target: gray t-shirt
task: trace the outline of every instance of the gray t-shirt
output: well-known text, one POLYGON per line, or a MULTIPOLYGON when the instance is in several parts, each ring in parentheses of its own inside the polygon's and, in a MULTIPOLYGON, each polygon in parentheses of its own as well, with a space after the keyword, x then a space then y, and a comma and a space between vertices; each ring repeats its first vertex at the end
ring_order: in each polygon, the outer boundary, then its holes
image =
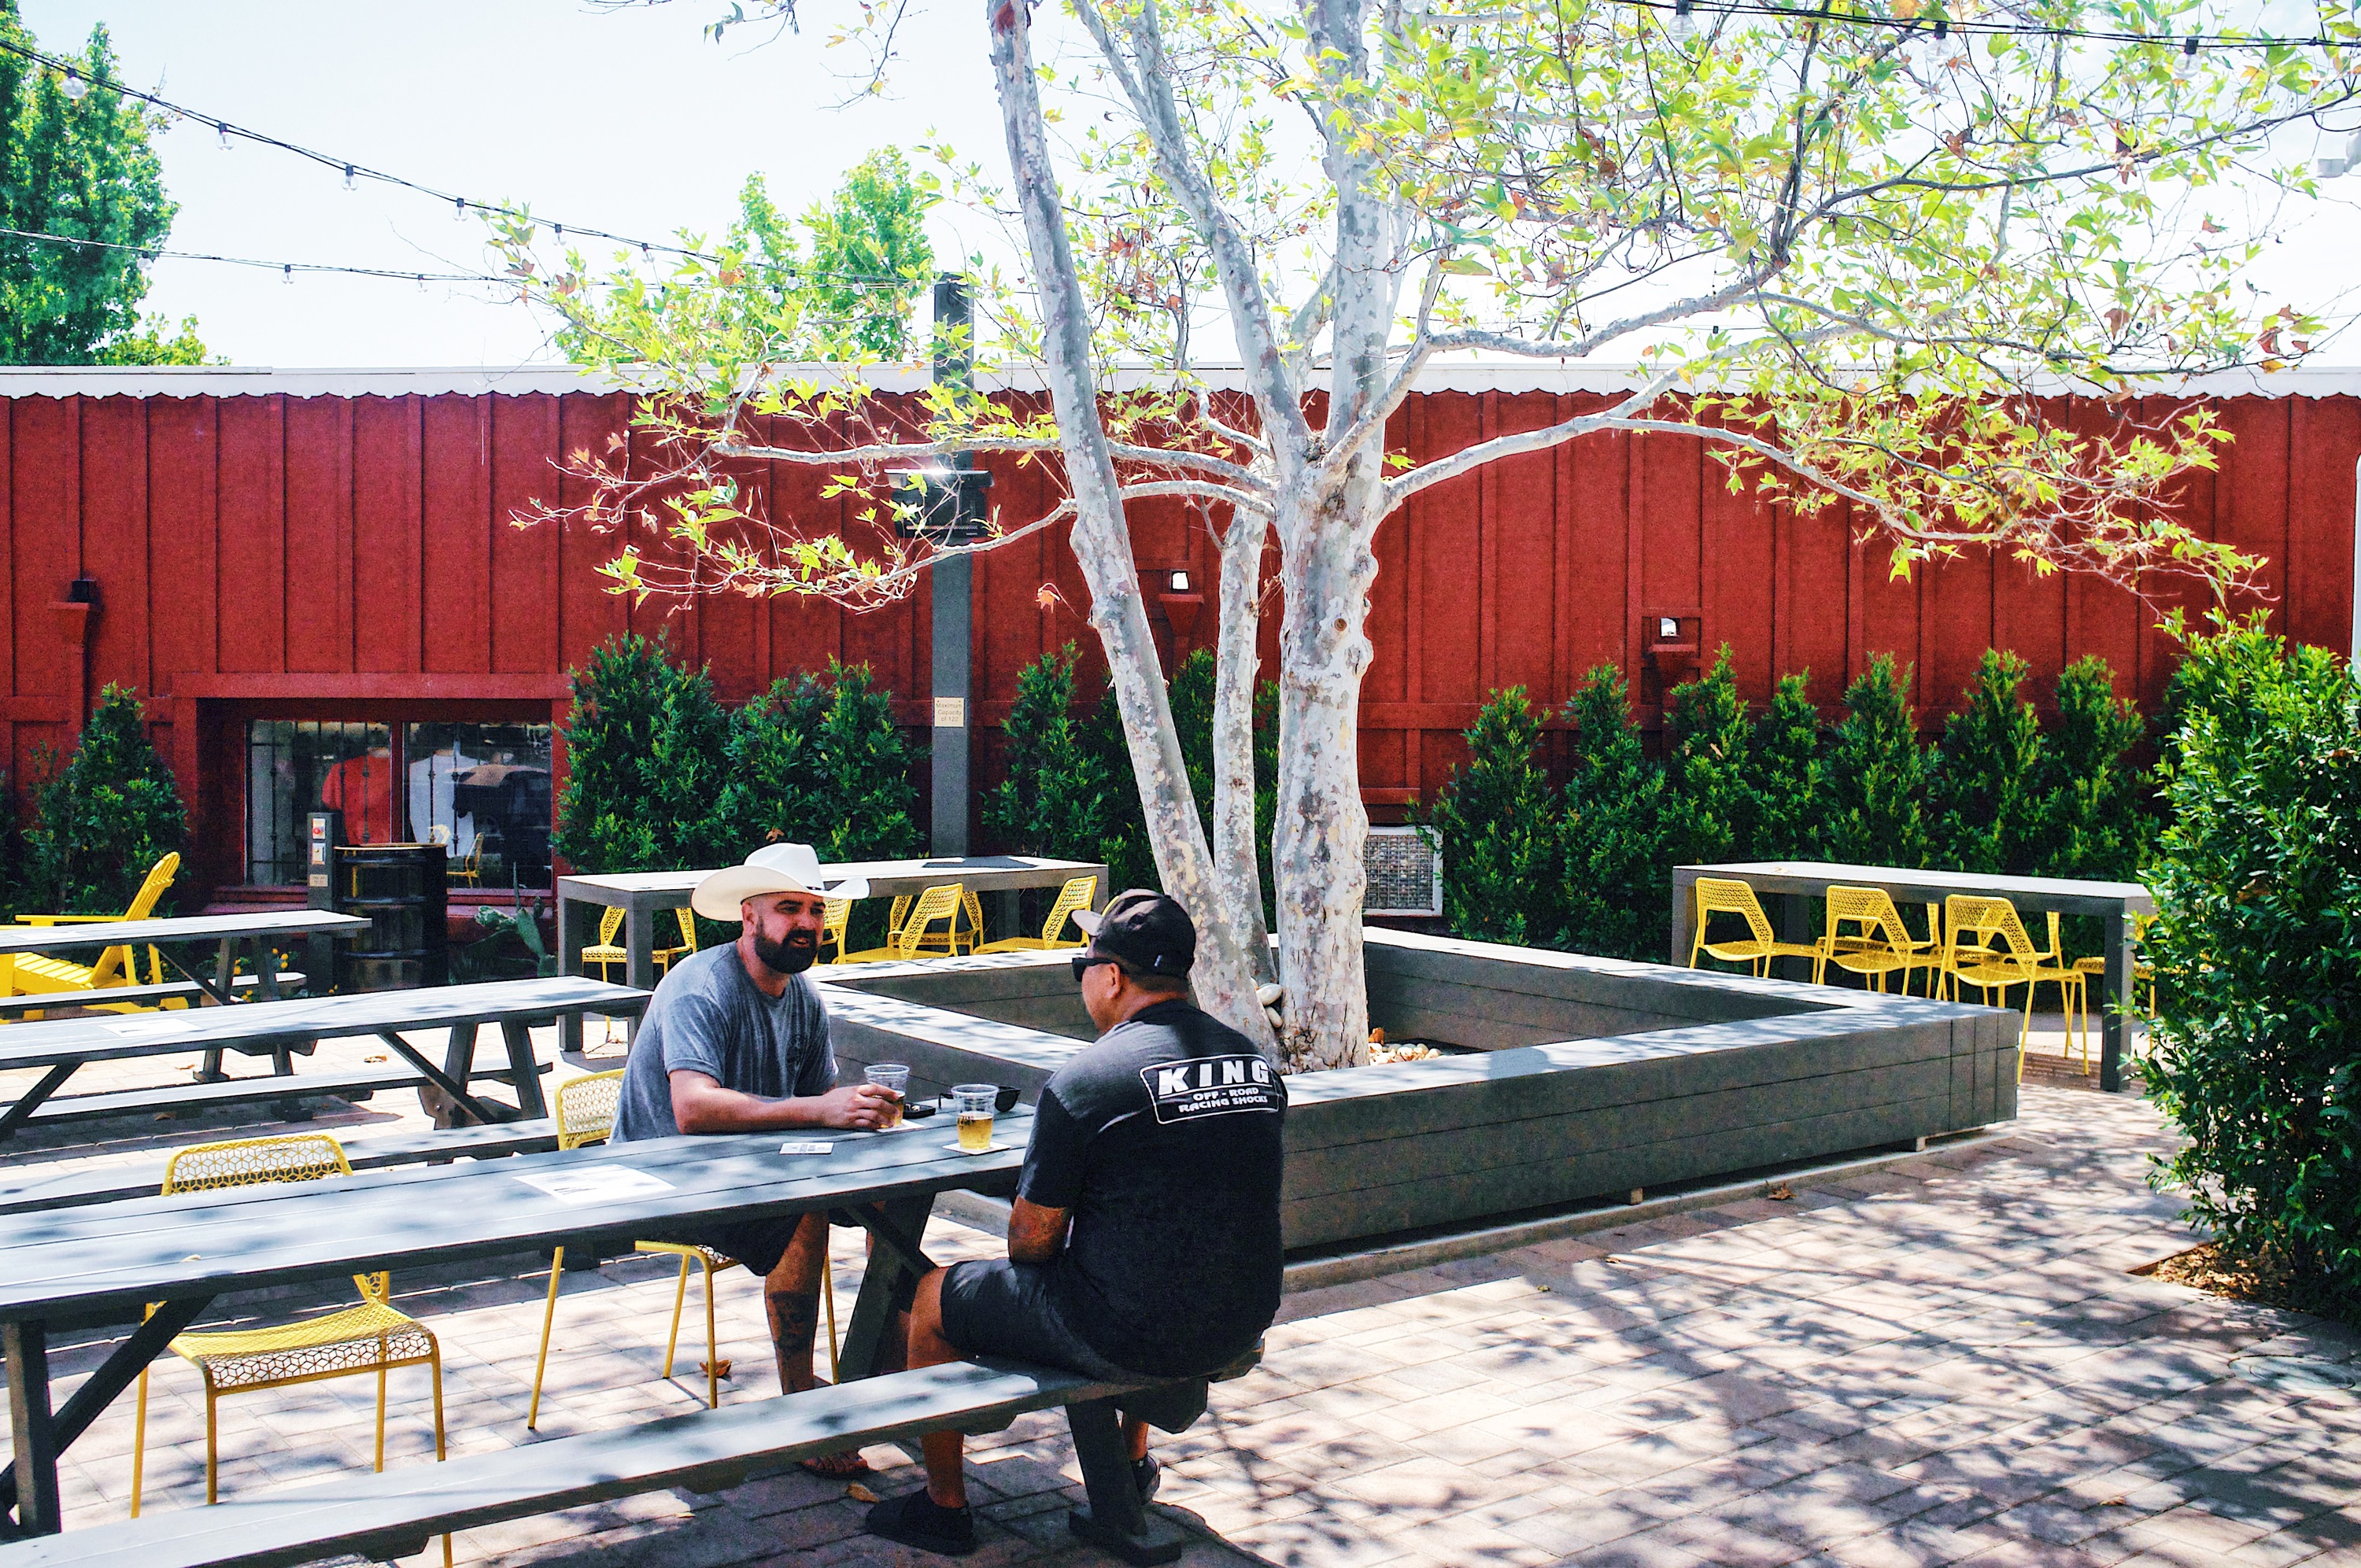
POLYGON ((668 1076, 674 1070, 703 1071, 727 1089, 769 1099, 818 1096, 835 1087, 837 1069, 829 1036, 827 1015, 816 988, 806 975, 794 976, 780 998, 768 997, 749 977, 734 944, 705 948, 675 963, 653 994, 629 1053, 613 1135, 616 1143, 676 1135, 668 1076))

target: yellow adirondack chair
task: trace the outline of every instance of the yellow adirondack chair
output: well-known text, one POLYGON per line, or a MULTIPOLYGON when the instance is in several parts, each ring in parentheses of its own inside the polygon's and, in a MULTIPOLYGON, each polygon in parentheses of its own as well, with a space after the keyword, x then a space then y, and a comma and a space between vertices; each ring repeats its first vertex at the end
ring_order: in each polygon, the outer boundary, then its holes
POLYGON ((915 900, 905 921, 890 934, 888 945, 843 955, 836 961, 846 964, 908 961, 918 956, 929 927, 939 921, 956 921, 966 895, 963 884, 953 883, 927 888, 915 900))
POLYGON ((1080 938, 1066 939, 1061 935, 1074 911, 1088 909, 1095 890, 1095 874, 1068 879, 1049 911, 1039 937, 1015 937, 989 942, 974 950, 980 955, 1016 951, 1037 951, 1084 947, 1085 941, 1080 938))
MULTIPOLYGON (((128 946, 105 948, 93 964, 84 964, 40 954, 18 955, 7 968, 5 989, 0 994, 24 994, 91 992, 140 982, 135 952, 128 946)), ((34 914, 17 916, 18 924, 48 927, 148 918, 174 878, 181 857, 171 852, 156 862, 126 910, 119 916, 34 914)), ((70 1002, 67 1005, 83 1005, 114 1013, 155 1010, 136 1004, 70 1002)), ((160 955, 150 946, 150 982, 164 981, 160 955)), ((37 1019, 38 1011, 24 1015, 37 1019)))

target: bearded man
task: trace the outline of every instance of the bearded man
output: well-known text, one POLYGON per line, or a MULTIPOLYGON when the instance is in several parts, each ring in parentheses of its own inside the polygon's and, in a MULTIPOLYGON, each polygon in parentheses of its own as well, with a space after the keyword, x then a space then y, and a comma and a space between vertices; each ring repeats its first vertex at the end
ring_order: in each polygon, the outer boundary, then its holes
MULTIPOLYGON (((706 948, 675 962, 653 995, 629 1054, 614 1127, 616 1143, 686 1135, 752 1133, 811 1127, 871 1129, 884 1124, 895 1096, 874 1084, 838 1087, 826 1010, 806 971, 816 959, 826 899, 866 896, 865 882, 828 882, 807 844, 774 844, 702 880, 692 895, 691 907, 706 918, 741 923, 735 944, 706 948)), ((817 1387, 813 1358, 829 1226, 824 1212, 720 1226, 695 1240, 764 1277, 765 1304, 783 1391, 796 1392, 817 1387)), ((806 1461, 806 1468, 823 1475, 850 1475, 867 1468, 855 1453, 806 1461)))

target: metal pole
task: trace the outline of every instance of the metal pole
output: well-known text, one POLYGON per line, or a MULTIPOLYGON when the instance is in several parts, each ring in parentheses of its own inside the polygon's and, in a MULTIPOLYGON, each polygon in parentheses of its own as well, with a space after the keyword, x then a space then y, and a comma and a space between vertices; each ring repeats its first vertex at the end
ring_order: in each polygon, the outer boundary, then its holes
MULTIPOLYGON (((938 858, 964 857, 969 850, 971 658, 972 603, 972 559, 964 555, 939 561, 929 572, 932 618, 931 851, 938 858)), ((973 365, 971 304, 964 278, 944 273, 934 283, 933 380, 938 387, 972 388, 973 365)), ((973 468, 972 455, 961 453, 949 459, 953 471, 973 468)))

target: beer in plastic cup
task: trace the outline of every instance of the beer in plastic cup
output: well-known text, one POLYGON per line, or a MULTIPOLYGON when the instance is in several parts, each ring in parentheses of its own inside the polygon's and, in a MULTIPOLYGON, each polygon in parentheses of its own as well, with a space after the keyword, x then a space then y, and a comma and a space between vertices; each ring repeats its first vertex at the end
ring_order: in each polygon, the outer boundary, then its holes
POLYGON ((885 1107, 880 1125, 881 1130, 890 1130, 901 1124, 906 1085, 910 1070, 907 1065, 894 1063, 876 1063, 866 1068, 866 1081, 890 1091, 895 1099, 885 1107))
POLYGON ((992 1144, 997 1086, 991 1084, 954 1085, 953 1095, 957 1116, 959 1146, 962 1152, 986 1152, 992 1144))

